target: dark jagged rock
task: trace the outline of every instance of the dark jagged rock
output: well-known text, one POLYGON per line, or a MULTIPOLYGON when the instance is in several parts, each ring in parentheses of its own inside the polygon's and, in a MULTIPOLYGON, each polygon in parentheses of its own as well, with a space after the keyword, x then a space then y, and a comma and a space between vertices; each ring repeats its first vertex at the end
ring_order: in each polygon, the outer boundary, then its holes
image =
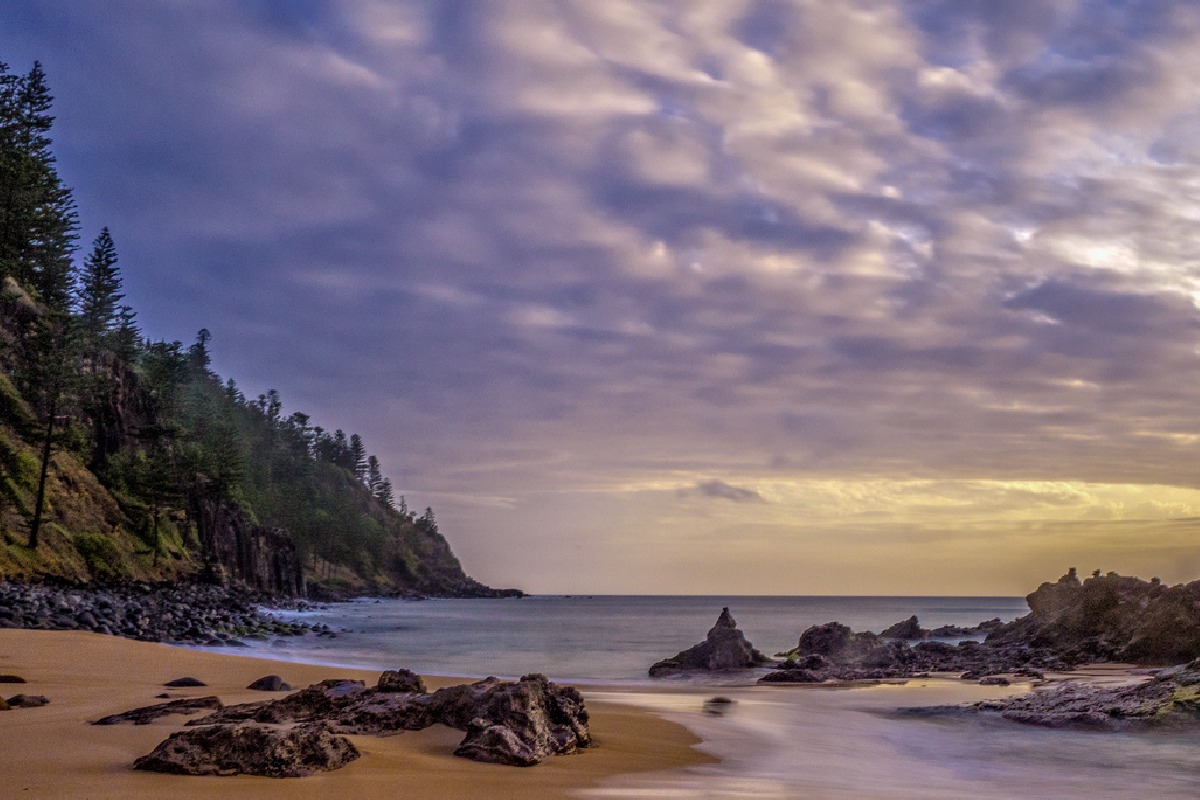
POLYGON ((352 704, 367 690, 362 680, 328 679, 281 699, 228 706, 203 718, 188 721, 187 725, 194 726, 235 723, 250 721, 266 724, 281 724, 332 719, 343 709, 352 704))
POLYGON ((285 729, 274 728, 255 724, 218 725, 179 732, 171 735, 152 752, 134 761, 134 769, 177 774, 206 775, 230 775, 243 774, 273 777, 299 777, 340 768, 361 756, 350 739, 335 734, 327 723, 316 722, 285 729))
POLYGON ((292 691, 292 686, 282 681, 281 677, 277 675, 270 675, 257 679, 246 688, 250 690, 274 692, 281 691, 292 691))
POLYGON ((890 638, 908 640, 913 640, 924 639, 929 635, 929 631, 922 629, 919 624, 918 617, 915 614, 908 619, 897 623, 885 629, 880 635, 885 638, 890 638))
POLYGON ((426 693, 426 688, 420 676, 407 669, 385 671, 380 677, 376 687, 380 692, 405 693, 409 692, 426 693))
POLYGON ((164 686, 177 688, 180 687, 202 687, 207 686, 207 684, 193 677, 181 677, 183 678, 174 679, 164 684, 164 686))
POLYGON ((453 753, 458 756, 482 762, 504 764, 524 767, 533 766, 542 760, 531 746, 524 741, 511 729, 507 725, 495 724, 481 718, 476 718, 468 723, 466 736, 453 753))
POLYGON ((1101 577, 1098 570, 1092 577, 1081 582, 1073 568, 1055 583, 1045 583, 1026 597, 1031 613, 993 630, 986 639, 989 644, 1002 645, 1016 643, 1047 649, 1076 661, 1124 661, 1142 664, 1168 665, 1182 663, 1200 656, 1200 581, 1168 587, 1153 579, 1149 582, 1111 572, 1101 577))
POLYGON ((49 699, 43 696, 39 696, 19 694, 7 699, 7 703, 10 708, 34 708, 44 706, 50 703, 49 699))
POLYGON ((691 671, 727 671, 753 668, 769 663, 769 659, 751 645, 737 627, 727 606, 708 633, 705 641, 679 653, 672 658, 662 660, 650 667, 649 674, 653 678, 691 671))
POLYGON ((430 693, 414 691, 402 692, 365 687, 361 681, 327 680, 280 700, 230 706, 203 718, 188 721, 187 726, 248 723, 273 724, 329 721, 337 733, 372 734, 420 730, 438 723, 469 732, 459 755, 500 763, 522 763, 532 757, 535 763, 552 754, 569 753, 592 744, 583 697, 572 687, 558 686, 541 675, 528 675, 516 682, 506 682, 491 678, 471 684, 449 687, 430 693), (473 720, 483 720, 488 724, 470 733, 473 720), (511 747, 510 733, 524 745, 520 748, 511 747), (500 725, 505 730, 489 730, 500 725))
POLYGON ((148 724, 154 720, 170 714, 193 714, 203 710, 221 709, 223 705, 217 696, 209 696, 208 697, 179 699, 169 702, 139 708, 126 712, 107 716, 93 722, 94 725, 104 725, 127 724, 143 725, 148 724))
POLYGON ((15 675, 0 675, 0 683, 7 684, 22 684, 27 683, 26 679, 15 675))
POLYGON ((989 685, 1000 686, 1006 686, 1010 685, 1010 681, 1006 678, 998 675, 982 676, 978 681, 979 685, 991 686, 989 685))
POLYGON ((1164 670, 1146 682, 1135 686, 1110 687, 1071 683, 1054 688, 1001 699, 989 700, 962 706, 939 706, 900 710, 901 715, 927 717, 996 714, 1009 721, 1041 727, 1098 731, 1194 731, 1200 729, 1200 659, 1173 670, 1164 670))

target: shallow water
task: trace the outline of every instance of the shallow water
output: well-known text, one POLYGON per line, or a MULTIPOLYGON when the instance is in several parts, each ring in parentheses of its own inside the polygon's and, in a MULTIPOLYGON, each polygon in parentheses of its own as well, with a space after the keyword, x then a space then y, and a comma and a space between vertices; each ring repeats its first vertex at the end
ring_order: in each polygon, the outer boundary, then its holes
POLYGON ((326 611, 280 614, 283 618, 324 622, 340 632, 337 639, 282 640, 283 647, 271 646, 270 657, 314 662, 393 668, 400 666, 426 673, 475 677, 514 677, 538 671, 554 679, 586 683, 648 683, 647 669, 654 663, 702 640, 723 608, 728 606, 751 643, 768 655, 794 647, 801 632, 811 625, 839 620, 857 630, 880 630, 915 613, 926 628, 948 625, 969 626, 994 617, 1010 620, 1028 611, 1023 598, 985 597, 756 597, 596 596, 588 597, 534 597, 500 600, 360 601, 330 605, 326 611))
POLYGON ((282 638, 237 654, 336 665, 410 669, 428 674, 513 677, 539 671, 558 681, 626 687, 586 693, 590 702, 622 702, 647 707, 693 730, 704 740, 699 748, 722 758, 721 763, 666 774, 625 777, 583 795, 587 797, 707 798, 1200 798, 1200 739, 1049 731, 986 718, 936 721, 890 716, 887 712, 901 706, 959 703, 1024 691, 1026 686, 986 687, 944 679, 850 689, 753 686, 757 673, 657 681, 645 675, 649 665, 701 640, 724 606, 729 606, 748 639, 768 655, 794 646, 800 633, 810 625, 833 621, 876 631, 916 613, 924 627, 973 625, 996 616, 1007 621, 1027 612, 1023 598, 763 597, 613 597, 595 596, 497 600, 361 601, 329 605, 325 610, 281 613, 282 618, 322 622, 339 631, 338 638, 282 638), (704 700, 717 694, 737 700, 729 714, 717 718, 703 712, 704 700))
POLYGON ((806 687, 758 687, 720 691, 737 702, 730 713, 719 718, 702 713, 703 702, 711 693, 664 694, 631 692, 589 695, 589 700, 622 702, 647 707, 688 727, 705 740, 699 748, 722 758, 722 763, 661 776, 632 776, 584 794, 588 797, 887 798, 1188 798, 1200 797, 1200 738, 1045 731, 992 718, 936 721, 889 716, 886 711, 902 706, 957 703, 1004 695, 1025 687, 984 687, 944 680, 913 681, 906 685, 834 690, 806 687))

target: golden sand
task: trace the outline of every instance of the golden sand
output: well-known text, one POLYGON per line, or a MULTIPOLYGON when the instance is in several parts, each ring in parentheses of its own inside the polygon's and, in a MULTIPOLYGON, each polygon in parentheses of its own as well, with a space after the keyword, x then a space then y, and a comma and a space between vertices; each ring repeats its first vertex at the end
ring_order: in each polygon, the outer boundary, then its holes
MULTIPOLYGON (((464 733, 441 725, 389 737, 351 736, 363 757, 339 770, 303 778, 169 776, 132 770, 130 765, 190 719, 176 714, 146 725, 91 726, 90 720, 160 702, 156 695, 169 691, 172 697, 216 695, 227 705, 284 696, 244 689, 256 678, 275 673, 298 689, 327 678, 357 678, 373 684, 379 672, 271 661, 208 651, 194 651, 85 632, 0 629, 0 674, 17 674, 30 682, 24 685, 0 684, 3 697, 19 693, 47 696, 51 705, 0 712, 0 797, 106 798, 207 796, 365 798, 375 797, 518 798, 563 797, 618 775, 674 769, 715 760, 693 748, 700 741, 686 729, 638 708, 605 702, 589 704, 592 733, 599 745, 572 755, 551 757, 536 767, 522 768, 476 763, 451 755, 464 733), (209 685, 192 689, 167 689, 163 683, 184 676, 195 677, 209 685)), ((425 677, 430 689, 462 682, 458 679, 425 677)))

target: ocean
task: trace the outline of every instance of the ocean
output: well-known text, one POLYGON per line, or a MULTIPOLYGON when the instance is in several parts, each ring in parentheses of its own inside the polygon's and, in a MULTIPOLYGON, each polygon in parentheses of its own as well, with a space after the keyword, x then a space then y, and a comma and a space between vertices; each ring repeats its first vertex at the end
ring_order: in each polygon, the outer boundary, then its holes
POLYGON ((411 669, 418 672, 456 676, 513 678, 538 671, 557 681, 612 684, 654 683, 647 675, 648 666, 703 640, 724 607, 728 607, 749 641, 768 655, 795 647, 801 633, 811 625, 837 621, 859 630, 879 631, 914 614, 927 629, 946 625, 971 626, 996 617, 1006 622, 1029 611, 1023 598, 999 597, 596 596, 532 596, 520 599, 403 601, 366 599, 328 605, 325 610, 278 613, 284 619, 326 623, 339 634, 337 639, 305 637, 271 647, 271 657, 317 663, 411 669))
POLYGON ((303 612, 278 612, 279 617, 328 624, 339 636, 278 640, 241 653, 286 660, 370 668, 408 668, 423 673, 471 677, 516 677, 534 671, 581 686, 588 703, 617 702, 642 706, 683 725, 704 739, 698 748, 722 758, 721 763, 668 773, 625 776, 579 796, 591 798, 1017 798, 1200 798, 1200 737, 1086 733, 1044 730, 993 719, 924 720, 892 716, 896 707, 967 702, 1026 690, 1028 686, 986 687, 971 681, 929 679, 861 688, 755 686, 756 674, 654 680, 645 673, 651 664, 702 640, 724 606, 729 608, 750 642, 769 655, 794 646, 801 632, 811 625, 832 621, 875 632, 916 613, 923 627, 971 626, 988 619, 1010 620, 1028 612, 1023 597, 884 597, 538 596, 520 599, 407 601, 363 599, 303 612), (729 714, 705 714, 703 701, 717 694, 733 699, 729 714))

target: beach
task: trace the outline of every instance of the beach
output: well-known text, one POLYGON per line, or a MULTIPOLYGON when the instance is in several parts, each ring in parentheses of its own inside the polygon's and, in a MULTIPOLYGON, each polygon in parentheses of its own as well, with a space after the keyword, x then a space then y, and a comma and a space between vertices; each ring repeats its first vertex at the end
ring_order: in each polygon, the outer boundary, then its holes
MULTIPOLYGON (((0 772, 4 777, 3 795, 26 797, 189 797, 200 795, 251 797, 393 797, 398 796, 469 798, 567 797, 625 774, 673 770, 717 761, 693 748, 700 740, 681 725, 663 719, 650 711, 622 703, 588 702, 592 732, 599 745, 572 755, 552 757, 536 767, 526 769, 473 762, 451 755, 464 733, 441 725, 388 737, 350 736, 364 757, 339 770, 303 778, 201 777, 157 774, 132 770, 131 763, 184 725, 188 717, 171 715, 147 725, 92 726, 87 723, 103 716, 164 701, 155 696, 168 691, 172 697, 218 695, 226 705, 284 696, 244 689, 257 678, 275 673, 298 689, 326 678, 356 678, 373 685, 380 672, 274 661, 219 652, 198 651, 77 631, 0 630, 0 674, 17 674, 28 684, 3 684, 3 695, 44 695, 51 701, 48 706, 0 712, 0 772), (163 683, 188 675, 209 685, 191 689, 167 689, 163 683)), ((423 676, 430 690, 465 681, 461 679, 423 676)))

